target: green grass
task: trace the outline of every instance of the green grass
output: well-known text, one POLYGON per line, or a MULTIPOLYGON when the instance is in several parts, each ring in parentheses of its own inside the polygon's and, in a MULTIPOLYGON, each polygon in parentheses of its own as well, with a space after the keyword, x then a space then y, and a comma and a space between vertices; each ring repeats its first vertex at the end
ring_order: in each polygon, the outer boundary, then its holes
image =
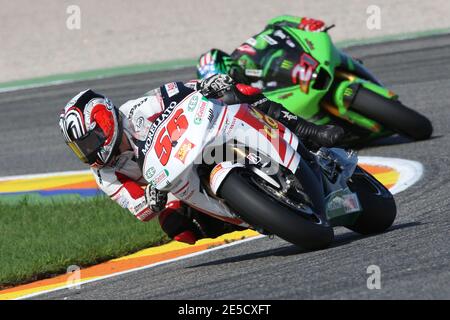
POLYGON ((40 279, 56 274, 65 273, 69 265, 87 266, 131 253, 141 249, 167 242, 167 238, 156 220, 145 223, 139 221, 125 210, 106 197, 98 197, 90 199, 66 200, 53 200, 44 202, 32 201, 26 198, 15 202, 0 201, 0 287, 8 286, 40 279))

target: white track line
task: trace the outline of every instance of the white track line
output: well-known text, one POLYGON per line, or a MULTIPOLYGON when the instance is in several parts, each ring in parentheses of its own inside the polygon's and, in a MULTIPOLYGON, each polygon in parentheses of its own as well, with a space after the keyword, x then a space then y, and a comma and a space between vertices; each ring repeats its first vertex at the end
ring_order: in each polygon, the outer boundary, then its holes
POLYGON ((251 241, 266 237, 265 235, 259 235, 254 237, 236 241, 216 247, 209 249, 167 260, 145 266, 123 271, 108 275, 89 280, 83 281, 57 288, 31 294, 15 299, 13 300, 20 300, 29 298, 48 293, 50 293, 65 289, 69 289, 74 287, 81 286, 85 284, 110 278, 137 271, 148 269, 159 266, 165 264, 182 260, 201 255, 211 252, 234 246, 242 243, 251 241))
MULTIPOLYGON (((40 83, 31 84, 8 87, 0 88, 0 93, 5 93, 23 90, 27 89, 31 89, 45 87, 55 86, 70 83, 76 82, 77 80, 68 79, 69 80, 58 80, 40 83)), ((85 81, 90 80, 94 80, 99 79, 101 78, 94 78, 92 79, 85 79, 85 81)), ((82 80, 78 80, 79 81, 84 81, 82 80)))

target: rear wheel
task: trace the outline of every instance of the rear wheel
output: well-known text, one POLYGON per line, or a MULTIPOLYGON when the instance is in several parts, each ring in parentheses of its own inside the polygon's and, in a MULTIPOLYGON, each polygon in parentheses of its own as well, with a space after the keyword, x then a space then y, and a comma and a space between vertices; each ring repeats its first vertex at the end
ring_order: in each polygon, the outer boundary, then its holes
POLYGON ((352 226, 345 226, 351 230, 364 235, 378 233, 380 233, 392 226, 396 216, 396 206, 395 201, 391 193, 376 179, 362 168, 358 167, 348 183, 348 184, 351 191, 357 193, 363 211, 352 226))
POLYGON ((229 174, 223 183, 220 189, 220 196, 224 198, 228 205, 236 211, 244 221, 255 227, 262 229, 276 235, 285 240, 306 249, 311 250, 321 249, 329 246, 334 237, 333 229, 326 221, 322 221, 307 205, 288 199, 284 199, 277 194, 276 190, 270 189, 264 181, 255 174, 249 171, 237 169, 229 174))
POLYGON ((389 99, 379 95, 363 87, 360 87, 356 95, 350 108, 363 115, 378 122, 390 130, 406 136, 415 140, 423 140, 431 137, 433 130, 431 122, 427 118, 415 111, 405 106, 399 101, 389 99))

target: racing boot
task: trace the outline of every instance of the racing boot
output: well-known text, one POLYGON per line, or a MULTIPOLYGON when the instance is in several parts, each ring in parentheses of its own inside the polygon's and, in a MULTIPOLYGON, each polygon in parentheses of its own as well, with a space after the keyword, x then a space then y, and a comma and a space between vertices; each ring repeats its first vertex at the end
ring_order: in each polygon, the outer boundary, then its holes
POLYGON ((169 202, 164 210, 159 215, 159 222, 163 231, 173 240, 190 244, 195 244, 196 241, 205 238, 215 238, 226 233, 246 229, 241 227, 233 225, 211 217, 192 208, 191 208, 179 200, 169 202))

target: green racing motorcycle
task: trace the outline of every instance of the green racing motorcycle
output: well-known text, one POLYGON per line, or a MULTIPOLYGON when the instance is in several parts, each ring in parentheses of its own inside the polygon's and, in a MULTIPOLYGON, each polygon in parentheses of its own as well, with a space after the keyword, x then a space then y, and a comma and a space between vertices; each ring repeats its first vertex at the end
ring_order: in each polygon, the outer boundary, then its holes
POLYGON ((433 130, 431 122, 424 116, 402 104, 395 93, 383 86, 379 80, 358 60, 351 57, 336 47, 327 31, 335 26, 328 27, 324 32, 309 32, 298 28, 299 17, 283 16, 271 20, 263 32, 249 39, 229 56, 216 49, 202 56, 197 67, 197 76, 201 79, 216 73, 227 73, 237 80, 262 89, 267 98, 281 104, 292 113, 320 125, 329 124, 337 124, 344 128, 346 133, 343 144, 347 146, 355 147, 382 137, 398 134, 414 140, 423 140, 431 137, 433 130))

